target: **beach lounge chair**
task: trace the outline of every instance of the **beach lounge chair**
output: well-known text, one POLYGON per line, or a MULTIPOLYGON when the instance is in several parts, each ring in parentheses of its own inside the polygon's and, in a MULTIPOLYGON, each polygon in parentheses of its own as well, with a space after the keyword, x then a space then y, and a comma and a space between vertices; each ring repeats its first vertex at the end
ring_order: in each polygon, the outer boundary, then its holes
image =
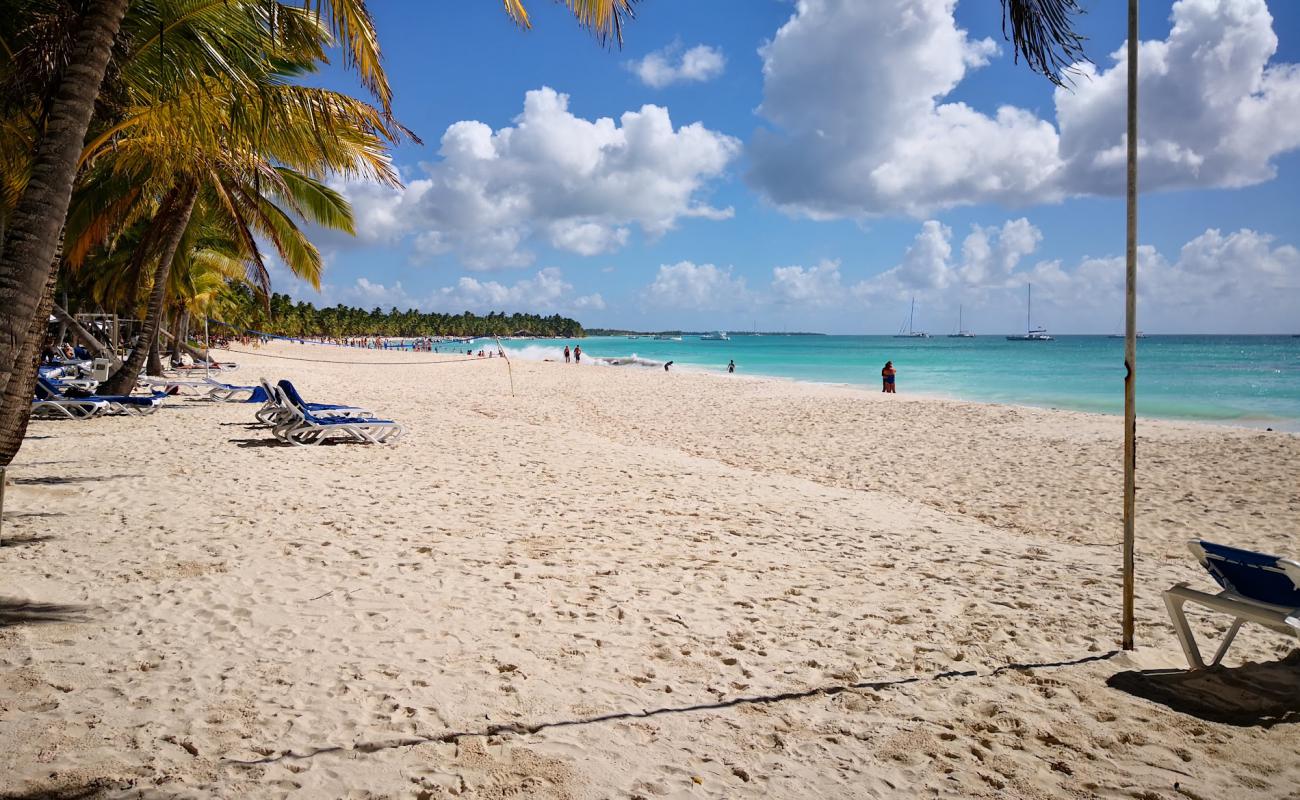
POLYGON ((108 401, 85 398, 73 398, 67 397, 58 392, 53 392, 38 382, 30 413, 35 417, 60 418, 78 420, 83 420, 109 413, 110 409, 108 401))
POLYGON ((211 383, 204 379, 193 379, 163 378, 148 376, 141 376, 138 380, 137 385, 152 392, 161 389, 169 393, 199 396, 203 395, 211 389, 211 383))
POLYGON ((273 433, 277 438, 299 446, 317 445, 336 434, 365 443, 381 444, 399 438, 404 432, 402 426, 394 421, 353 414, 346 416, 331 416, 328 411, 314 411, 293 400, 282 386, 287 382, 282 380, 274 389, 281 404, 287 411, 287 418, 279 422, 273 429, 273 433))
POLYGON ((305 403, 291 382, 283 379, 279 384, 287 384, 287 392, 277 391, 277 385, 273 385, 266 378, 261 378, 258 384, 267 394, 267 399, 255 415, 259 422, 273 427, 296 419, 292 409, 291 398, 295 398, 301 406, 313 412, 319 412, 329 416, 343 416, 374 417, 369 410, 355 406, 315 403, 305 403))
POLYGON ((37 390, 46 393, 46 399, 105 401, 108 405, 109 413, 116 413, 134 415, 146 415, 154 412, 168 395, 160 392, 154 392, 149 396, 127 395, 94 395, 82 398, 67 397, 58 385, 46 378, 38 377, 37 390))
POLYGON ((1182 582, 1164 593, 1167 609, 1190 666, 1194 669, 1206 668, 1182 607, 1189 601, 1235 618, 1209 666, 1214 666, 1220 663, 1244 622, 1252 622, 1277 631, 1300 637, 1300 562, 1204 541, 1191 541, 1188 548, 1223 590, 1213 595, 1192 589, 1182 582))
POLYGON ((208 399, 218 402, 235 403, 265 403, 270 396, 266 387, 262 385, 254 386, 244 386, 228 384, 208 378, 204 381, 206 386, 210 387, 207 395, 208 399))

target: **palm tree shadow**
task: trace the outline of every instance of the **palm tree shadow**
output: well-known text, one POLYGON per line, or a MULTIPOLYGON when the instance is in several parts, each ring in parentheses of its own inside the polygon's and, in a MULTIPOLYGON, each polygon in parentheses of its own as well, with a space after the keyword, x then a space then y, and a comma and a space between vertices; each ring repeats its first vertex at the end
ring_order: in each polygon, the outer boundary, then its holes
POLYGON ((0 628, 18 625, 82 621, 87 607, 76 605, 34 602, 16 598, 0 597, 0 628))
POLYGON ((105 476, 59 476, 55 475, 34 477, 19 477, 10 479, 11 483, 17 485, 61 485, 90 482, 104 480, 128 478, 137 478, 146 477, 142 474, 120 474, 105 476))
POLYGON ((54 539, 54 536, 45 534, 36 534, 38 535, 20 536, 6 536, 0 537, 0 548, 42 543, 54 539))
POLYGON ((1300 648, 1279 661, 1266 663, 1248 663, 1238 667, 1213 667, 1202 670, 1152 670, 1119 672, 1107 680, 1110 687, 1207 721, 1237 726, 1270 728, 1277 725, 1300 723, 1300 648))
POLYGON ((0 790, 0 800, 104 800, 128 797, 139 800, 168 800, 179 796, 159 789, 139 786, 135 781, 103 778, 98 778, 76 784, 33 789, 13 792, 0 790))

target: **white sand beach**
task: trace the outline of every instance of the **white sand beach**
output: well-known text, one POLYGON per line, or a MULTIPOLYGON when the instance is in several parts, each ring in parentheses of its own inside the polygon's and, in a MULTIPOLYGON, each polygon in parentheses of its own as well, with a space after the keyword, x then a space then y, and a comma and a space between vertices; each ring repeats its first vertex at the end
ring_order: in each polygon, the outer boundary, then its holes
MULTIPOLYGON (((1179 580, 1212 588, 1183 542, 1200 537, 1294 557, 1300 554, 1300 435, 1141 420, 1138 457, 1138 652, 1119 655, 1121 424, 1117 417, 916 398, 774 380, 514 361, 514 397, 502 359, 423 365, 446 356, 278 344, 228 355, 242 365, 232 380, 291 377, 309 400, 363 404, 409 429, 395 445, 282 446, 251 422, 255 407, 175 399, 153 417, 35 423, 9 474, 0 562, 0 797, 292 798, 658 798, 663 797, 1300 798, 1300 657, 1296 640, 1247 626, 1221 672, 1189 674, 1159 594, 1179 580)), ((1195 615, 1199 633, 1226 631, 1227 618, 1195 615)))

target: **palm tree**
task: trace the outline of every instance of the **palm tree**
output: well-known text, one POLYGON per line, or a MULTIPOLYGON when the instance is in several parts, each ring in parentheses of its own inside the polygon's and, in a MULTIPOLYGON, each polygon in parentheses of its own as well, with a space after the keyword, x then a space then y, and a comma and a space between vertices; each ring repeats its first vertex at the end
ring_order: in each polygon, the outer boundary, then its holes
POLYGON ((398 180, 385 155, 383 140, 398 136, 383 125, 381 112, 355 99, 324 90, 279 84, 273 74, 263 86, 223 91, 221 85, 182 93, 177 101, 146 108, 126 116, 129 122, 113 126, 114 136, 98 136, 91 147, 102 147, 111 172, 139 175, 140 184, 163 172, 173 182, 154 216, 139 257, 157 262, 139 343, 120 370, 106 383, 105 392, 127 392, 133 387, 160 330, 170 267, 199 199, 209 215, 222 217, 232 236, 239 238, 259 288, 269 292, 269 280, 257 241, 258 237, 271 241, 286 264, 299 275, 318 285, 321 265, 319 253, 276 200, 283 202, 291 212, 316 223, 352 232, 351 214, 343 198, 316 179, 328 173, 360 176, 394 185, 398 180), (260 106, 257 116, 246 114, 246 108, 260 106))
MULTIPOLYGON (((34 314, 48 280, 81 159, 81 154, 115 42, 130 8, 140 12, 139 26, 165 37, 169 27, 191 26, 209 35, 194 38, 189 54, 201 60, 221 34, 219 30, 203 29, 204 15, 234 5, 256 17, 259 12, 269 23, 263 30, 269 39, 299 32, 297 8, 271 0, 165 0, 133 4, 128 0, 88 0, 64 59, 53 63, 67 63, 49 87, 32 152, 29 176, 6 220, 0 247, 0 376, 0 393, 7 386, 34 319, 34 314)), ((316 16, 341 43, 346 64, 358 71, 364 84, 380 102, 386 114, 391 114, 391 93, 380 62, 379 42, 364 0, 316 0, 316 16)), ((38 45, 20 35, 36 18, 59 11, 53 0, 14 0, 4 22, 10 65, 23 62, 19 50, 38 45)), ((172 36, 173 46, 186 43, 188 37, 172 36)))

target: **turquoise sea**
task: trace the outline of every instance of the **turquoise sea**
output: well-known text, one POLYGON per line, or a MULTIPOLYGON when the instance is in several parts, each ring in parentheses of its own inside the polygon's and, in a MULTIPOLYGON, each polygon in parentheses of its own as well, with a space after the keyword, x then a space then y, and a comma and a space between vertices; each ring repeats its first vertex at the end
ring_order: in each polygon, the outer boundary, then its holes
MULTIPOLYGON (((662 341, 649 338, 593 337, 568 342, 582 345, 584 362, 620 368, 662 368, 662 363, 672 360, 675 368, 725 373, 728 361, 734 358, 739 373, 807 381, 879 387, 881 369, 887 359, 895 362, 899 392, 981 401, 1121 414, 1123 405, 1123 340, 1099 336, 1060 336, 1053 342, 1011 342, 998 335, 969 339, 901 339, 885 336, 833 336, 741 335, 726 341, 706 341, 687 335, 680 341, 662 341)), ((1281 336, 1150 335, 1138 341, 1138 407, 1140 415, 1300 431, 1300 338, 1281 336)), ((563 340, 513 340, 502 343, 513 357, 562 359, 563 340)))

